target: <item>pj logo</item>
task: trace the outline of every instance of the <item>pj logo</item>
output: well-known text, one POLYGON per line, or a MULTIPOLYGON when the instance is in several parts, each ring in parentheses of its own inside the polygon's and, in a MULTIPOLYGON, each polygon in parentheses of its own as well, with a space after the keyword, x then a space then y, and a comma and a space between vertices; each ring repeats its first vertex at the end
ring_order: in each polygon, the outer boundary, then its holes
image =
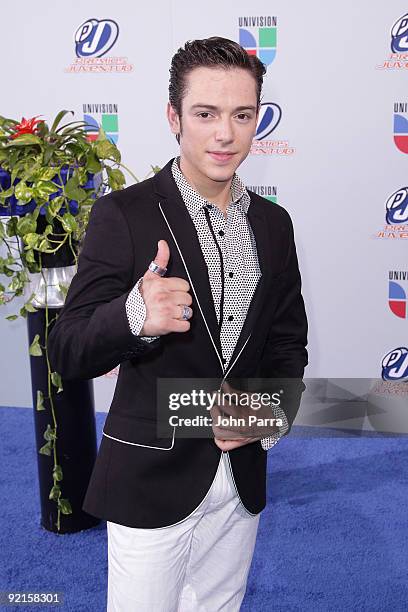
POLYGON ((106 54, 113 46, 118 38, 119 30, 118 24, 114 21, 109 19, 98 20, 93 18, 84 22, 77 30, 75 34, 75 49, 77 57, 100 57, 106 54))
POLYGON ((394 381, 408 381, 408 349, 405 347, 399 347, 384 355, 382 362, 382 376, 383 380, 394 381))

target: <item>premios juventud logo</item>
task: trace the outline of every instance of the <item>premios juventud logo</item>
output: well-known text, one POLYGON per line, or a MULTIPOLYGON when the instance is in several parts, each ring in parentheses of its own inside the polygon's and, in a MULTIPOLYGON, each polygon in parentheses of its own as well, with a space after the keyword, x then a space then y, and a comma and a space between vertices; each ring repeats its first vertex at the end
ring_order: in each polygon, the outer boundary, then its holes
POLYGON ((376 66, 377 69, 388 70, 404 70, 408 68, 408 12, 402 16, 398 17, 391 27, 390 34, 388 39, 390 47, 391 53, 389 53, 381 64, 376 66))
POLYGON ((376 232, 375 238, 384 239, 399 240, 408 239, 408 186, 403 186, 389 196, 385 202, 385 223, 381 229, 376 232))
POLYGON ((76 30, 74 34, 74 49, 76 57, 75 61, 65 69, 65 72, 74 73, 127 73, 133 71, 133 65, 128 63, 127 58, 123 56, 111 55, 110 51, 115 47, 119 37, 119 26, 117 22, 111 19, 102 19, 90 18, 80 25, 76 30))
POLYGON ((250 152, 251 155, 274 155, 289 156, 294 154, 295 148, 290 144, 288 139, 283 137, 278 137, 273 134, 281 122, 282 114, 282 109, 277 103, 271 102, 265 102, 260 105, 256 134, 253 140, 250 152))
POLYGON ((402 346, 389 351, 382 359, 382 379, 388 381, 401 381, 408 382, 408 347, 402 346))

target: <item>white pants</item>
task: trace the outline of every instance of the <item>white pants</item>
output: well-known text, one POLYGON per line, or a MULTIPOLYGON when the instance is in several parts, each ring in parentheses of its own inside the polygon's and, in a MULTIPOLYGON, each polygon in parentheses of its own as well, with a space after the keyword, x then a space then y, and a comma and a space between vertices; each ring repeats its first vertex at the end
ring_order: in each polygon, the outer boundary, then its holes
POLYGON ((172 526, 154 529, 133 528, 107 521, 108 545, 108 579, 107 612, 238 612, 244 595, 255 544, 260 514, 251 515, 246 512, 235 492, 228 465, 228 456, 222 453, 216 476, 205 498, 194 512, 185 519, 172 526))

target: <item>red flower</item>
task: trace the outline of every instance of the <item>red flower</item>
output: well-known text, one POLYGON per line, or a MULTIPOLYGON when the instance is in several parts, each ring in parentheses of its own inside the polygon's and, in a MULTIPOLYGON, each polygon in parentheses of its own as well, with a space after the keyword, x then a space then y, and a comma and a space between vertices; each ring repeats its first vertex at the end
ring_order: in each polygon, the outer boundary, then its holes
POLYGON ((23 117, 21 122, 14 127, 15 133, 11 135, 11 138, 14 139, 24 134, 36 134, 38 130, 37 124, 44 122, 37 119, 38 115, 30 119, 26 119, 23 117))

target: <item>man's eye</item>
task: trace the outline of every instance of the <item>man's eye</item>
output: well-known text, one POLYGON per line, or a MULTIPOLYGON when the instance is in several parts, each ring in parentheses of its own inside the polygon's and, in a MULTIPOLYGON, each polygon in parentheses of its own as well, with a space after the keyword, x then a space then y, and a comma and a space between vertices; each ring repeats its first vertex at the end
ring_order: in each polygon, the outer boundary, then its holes
POLYGON ((243 119, 250 119, 250 116, 248 114, 244 113, 237 114, 238 118, 243 119))
POLYGON ((200 116, 204 118, 206 118, 210 115, 208 112, 202 112, 197 115, 200 116), (203 117, 205 114, 207 117, 203 117))

